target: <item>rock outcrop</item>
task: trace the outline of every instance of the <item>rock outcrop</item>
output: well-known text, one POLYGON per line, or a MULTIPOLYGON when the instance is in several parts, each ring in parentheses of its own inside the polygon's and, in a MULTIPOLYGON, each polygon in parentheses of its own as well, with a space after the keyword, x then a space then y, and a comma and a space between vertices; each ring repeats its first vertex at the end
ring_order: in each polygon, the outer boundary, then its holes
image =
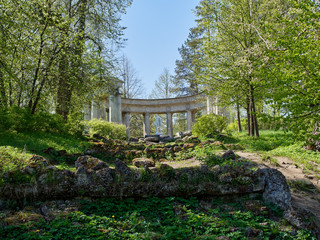
POLYGON ((283 175, 278 171, 274 169, 264 168, 253 168, 249 165, 235 166, 217 166, 210 168, 206 166, 175 169, 165 164, 161 164, 160 167, 153 167, 149 168, 147 163, 141 163, 144 168, 131 168, 118 159, 115 164, 115 168, 111 168, 104 162, 96 158, 88 156, 80 156, 75 164, 76 168, 76 172, 72 172, 68 170, 60 170, 54 167, 47 165, 47 161, 41 159, 32 167, 33 171, 25 169, 18 172, 9 172, 3 176, 3 182, 0 188, 0 200, 14 200, 23 201, 26 199, 40 200, 55 199, 65 199, 80 196, 95 197, 113 197, 117 198, 126 197, 142 197, 155 196, 159 197, 174 196, 181 196, 185 197, 198 195, 217 196, 221 196, 241 194, 261 194, 264 200, 275 204, 281 209, 286 210, 291 207, 291 198, 289 188, 283 175))

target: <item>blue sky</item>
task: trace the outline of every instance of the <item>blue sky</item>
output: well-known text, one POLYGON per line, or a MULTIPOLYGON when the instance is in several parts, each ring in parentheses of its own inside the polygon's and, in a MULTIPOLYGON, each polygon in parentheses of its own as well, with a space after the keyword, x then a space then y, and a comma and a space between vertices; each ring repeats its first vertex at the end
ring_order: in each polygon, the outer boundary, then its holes
POLYGON ((124 38, 128 39, 122 53, 127 56, 143 83, 145 90, 145 97, 148 97, 154 86, 154 82, 158 79, 164 68, 168 68, 171 74, 174 74, 175 61, 180 58, 178 50, 187 38, 189 33, 189 29, 195 26, 195 16, 192 11, 199 2, 199 0, 133 0, 132 6, 127 9, 127 14, 123 16, 122 25, 126 27, 124 38))

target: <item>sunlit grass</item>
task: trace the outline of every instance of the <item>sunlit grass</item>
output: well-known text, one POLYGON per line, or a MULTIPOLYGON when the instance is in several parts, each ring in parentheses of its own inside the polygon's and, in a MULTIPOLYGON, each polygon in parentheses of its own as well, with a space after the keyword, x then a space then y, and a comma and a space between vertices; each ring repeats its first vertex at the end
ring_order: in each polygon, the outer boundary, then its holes
POLYGON ((260 131, 260 136, 259 138, 255 137, 252 137, 248 136, 247 132, 235 133, 233 134, 232 138, 228 139, 227 139, 223 142, 227 143, 239 143, 244 146, 246 150, 251 151, 270 151, 277 148, 281 146, 289 146, 295 143, 297 141, 296 140, 293 133, 289 132, 278 131, 262 130, 264 131, 260 131))
POLYGON ((304 149, 305 142, 300 140, 291 132, 275 131, 260 131, 260 138, 252 137, 248 136, 246 132, 238 133, 233 134, 232 138, 225 141, 225 143, 237 143, 243 145, 247 151, 255 151, 260 152, 266 154, 270 156, 278 156, 287 157, 299 164, 302 164, 304 169, 309 169, 314 171, 319 172, 320 168, 316 165, 320 164, 320 152, 313 151, 304 149))
POLYGON ((0 146, 9 146, 17 148, 17 149, 26 151, 27 153, 36 154, 41 154, 43 150, 49 147, 53 147, 56 150, 65 150, 69 153, 80 153, 84 151, 90 144, 84 139, 75 136, 69 135, 63 135, 48 133, 24 133, 8 132, 0 133, 0 146))
POLYGON ((23 150, 9 146, 0 146, 0 171, 10 171, 15 169, 18 167, 22 167, 27 165, 28 163, 28 159, 32 156, 31 154, 27 153, 23 150))

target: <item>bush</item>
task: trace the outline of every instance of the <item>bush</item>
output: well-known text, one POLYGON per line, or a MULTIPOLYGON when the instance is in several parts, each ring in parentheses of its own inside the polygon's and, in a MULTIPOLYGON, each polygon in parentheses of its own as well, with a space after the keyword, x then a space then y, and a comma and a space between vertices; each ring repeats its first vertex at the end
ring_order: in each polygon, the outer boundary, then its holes
POLYGON ((28 159, 33 156, 30 154, 13 147, 9 146, 0 146, 0 172, 11 171, 12 171, 25 166, 29 164, 28 159))
POLYGON ((88 121, 87 120, 86 125, 89 129, 89 133, 92 137, 93 134, 98 134, 106 138, 115 139, 126 139, 126 129, 124 125, 120 124, 118 124, 97 119, 93 119, 93 120, 88 121))
POLYGON ((197 121, 192 128, 192 132, 197 135, 202 136, 211 135, 215 135, 222 132, 222 131, 226 130, 228 124, 228 120, 227 117, 218 115, 216 114, 206 114, 208 115, 204 115, 197 119, 197 121))
POLYGON ((12 107, 10 108, 0 109, 0 131, 15 131, 19 133, 24 132, 41 132, 65 134, 77 134, 82 133, 84 127, 79 124, 80 121, 71 117, 66 122, 59 114, 52 114, 48 112, 42 111, 37 112, 33 114, 29 108, 12 107))

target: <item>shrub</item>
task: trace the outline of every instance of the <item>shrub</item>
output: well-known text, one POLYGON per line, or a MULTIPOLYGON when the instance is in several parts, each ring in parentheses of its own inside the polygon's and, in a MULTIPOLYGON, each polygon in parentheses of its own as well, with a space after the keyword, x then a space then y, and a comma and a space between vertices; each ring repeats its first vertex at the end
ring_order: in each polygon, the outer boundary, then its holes
POLYGON ((126 129, 124 125, 120 124, 118 124, 97 119, 93 119, 93 120, 88 121, 87 120, 86 125, 89 129, 89 133, 92 137, 93 134, 98 134, 106 138, 115 139, 126 139, 126 129))
POLYGON ((32 114, 30 108, 11 107, 11 108, 0 109, 0 130, 3 131, 29 132, 45 132, 54 133, 71 134, 75 134, 82 133, 84 127, 79 124, 80 120, 71 117, 66 122, 59 114, 52 114, 48 112, 44 111, 40 111, 32 114))
POLYGON ((5 171, 12 171, 16 169, 27 165, 28 164, 28 160, 32 155, 13 147, 9 146, 0 146, 0 172, 5 171))
POLYGON ((197 135, 202 136, 211 135, 215 135, 222 132, 224 130, 226 130, 228 124, 228 120, 225 116, 221 116, 216 114, 206 114, 208 115, 204 115, 197 119, 197 121, 192 128, 192 132, 197 135))

